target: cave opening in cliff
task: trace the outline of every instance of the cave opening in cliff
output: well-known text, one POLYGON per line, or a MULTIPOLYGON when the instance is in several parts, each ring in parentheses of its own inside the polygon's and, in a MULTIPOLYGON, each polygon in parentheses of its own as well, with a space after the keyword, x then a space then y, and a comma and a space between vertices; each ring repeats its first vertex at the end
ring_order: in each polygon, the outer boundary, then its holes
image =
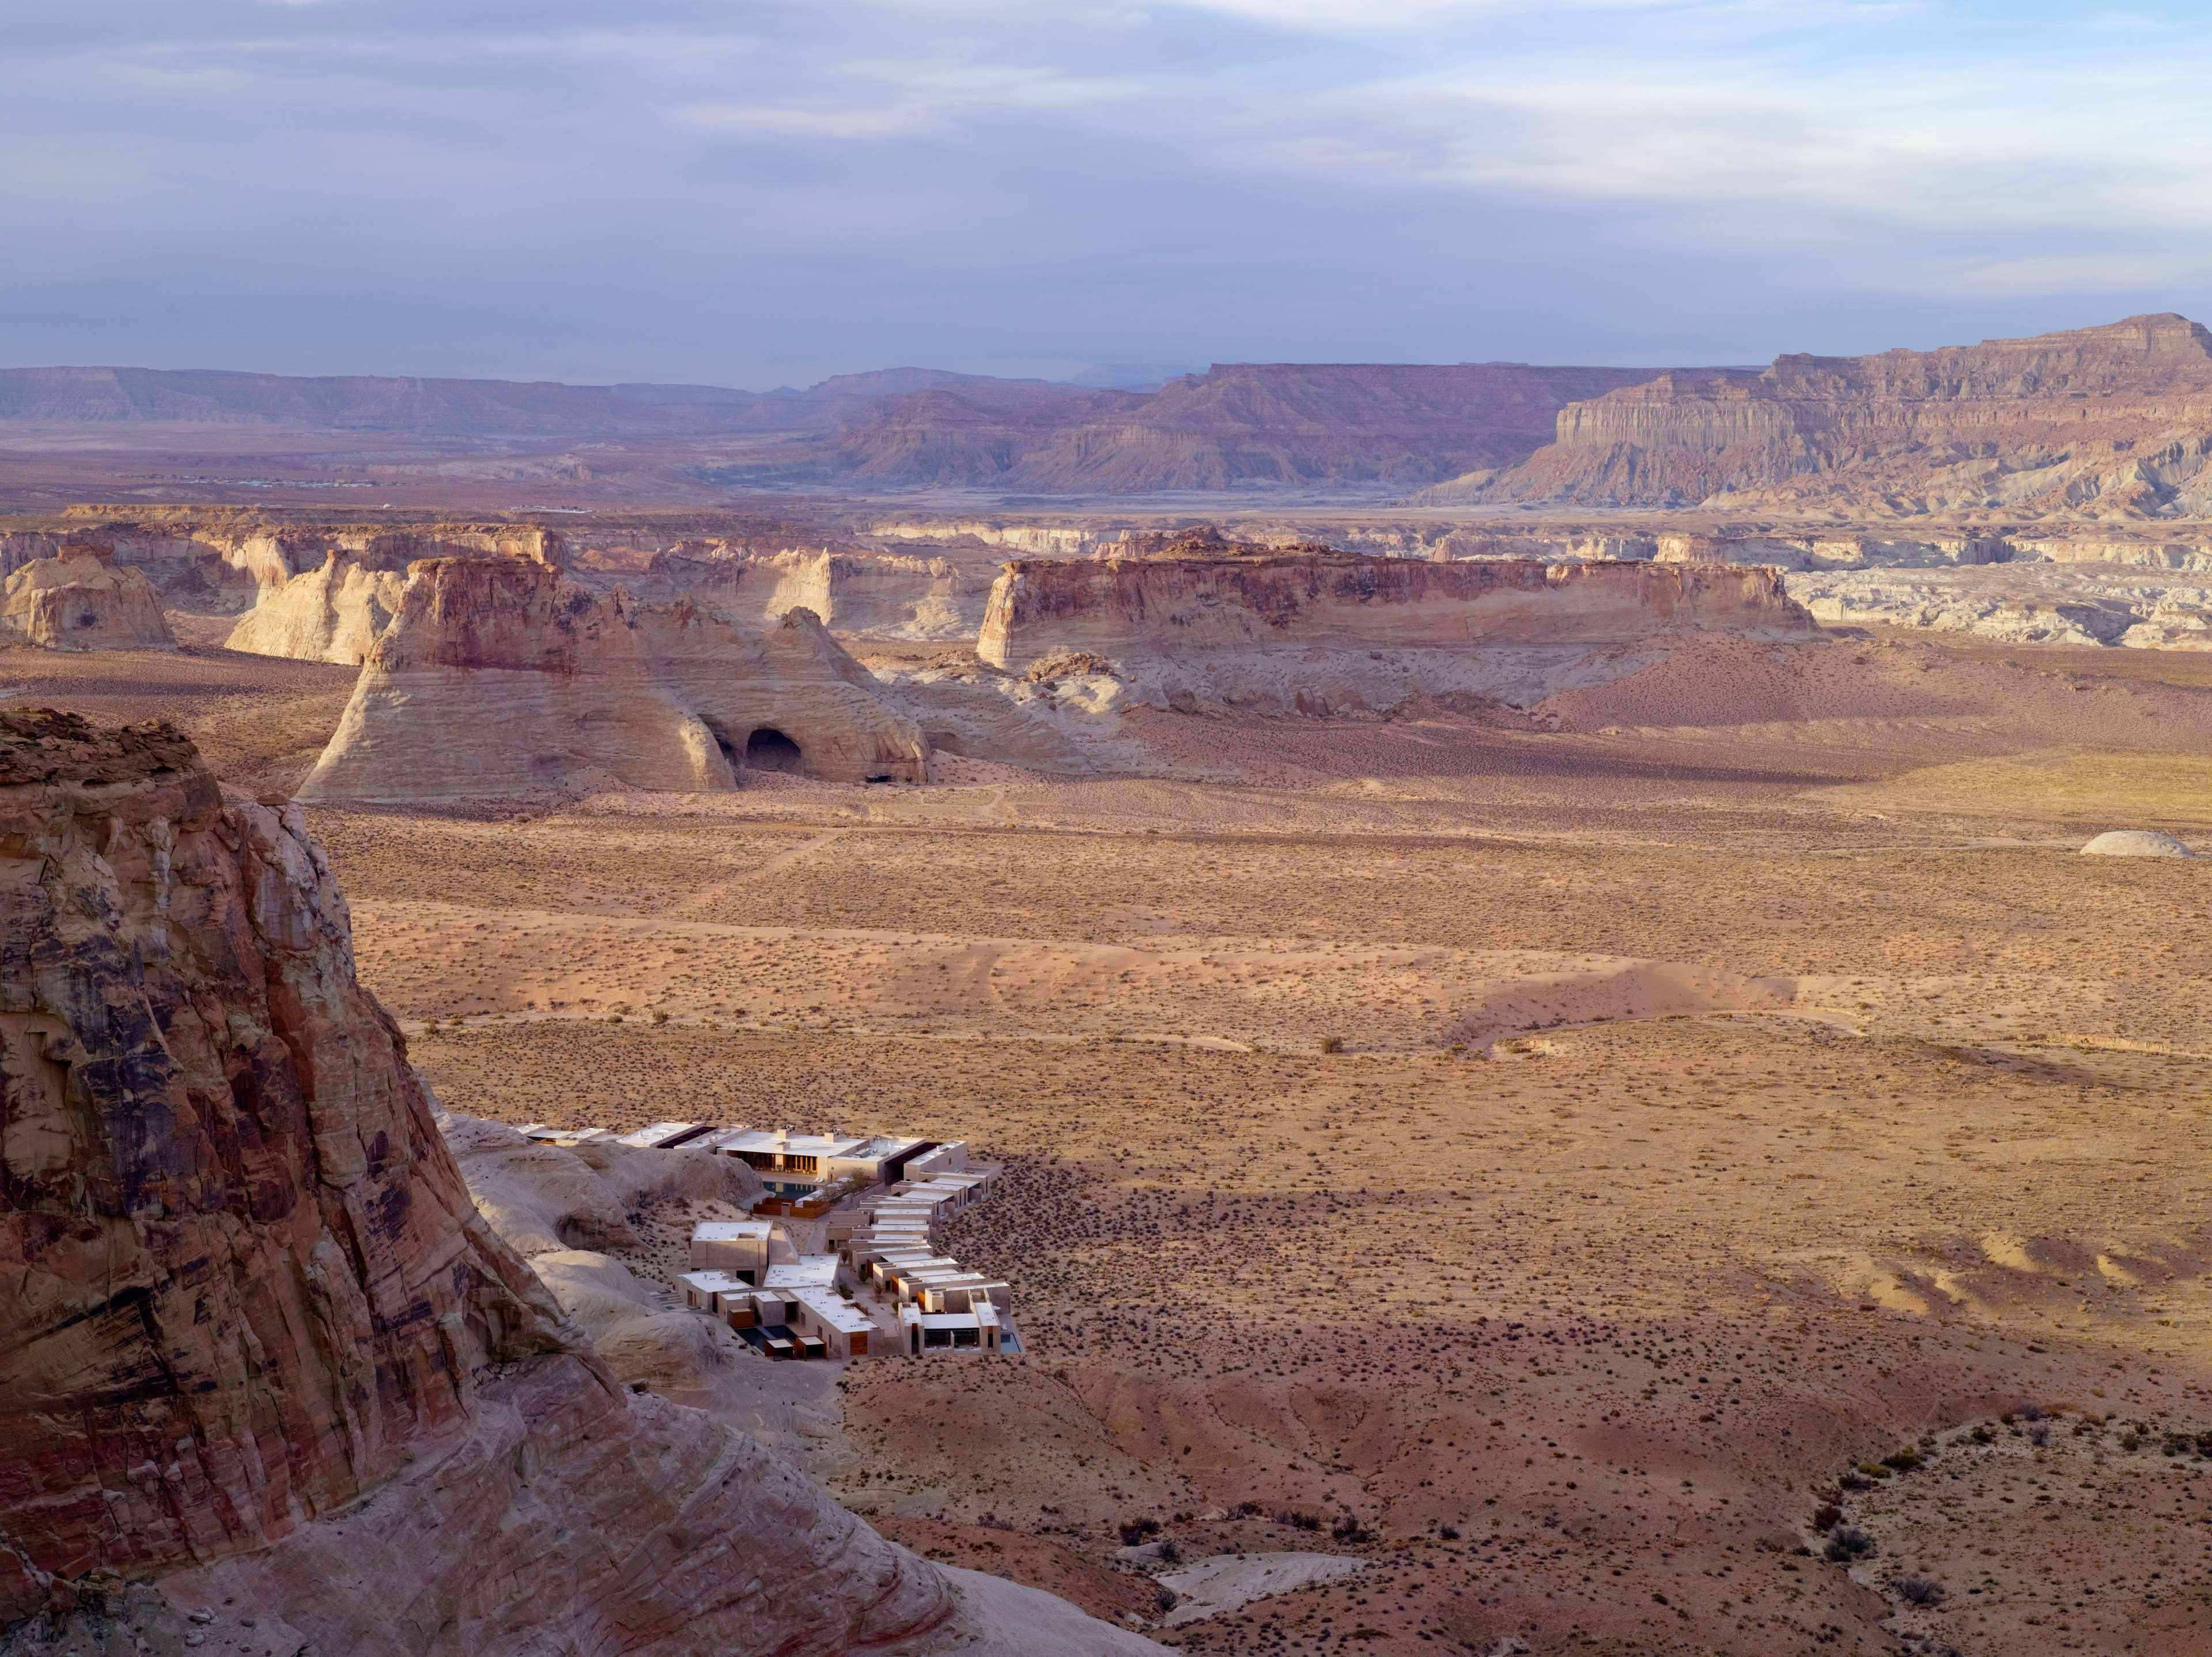
POLYGON ((779 729, 763 727, 753 730, 746 740, 744 763, 746 770, 769 771, 797 774, 803 770, 803 752, 799 745, 779 729))

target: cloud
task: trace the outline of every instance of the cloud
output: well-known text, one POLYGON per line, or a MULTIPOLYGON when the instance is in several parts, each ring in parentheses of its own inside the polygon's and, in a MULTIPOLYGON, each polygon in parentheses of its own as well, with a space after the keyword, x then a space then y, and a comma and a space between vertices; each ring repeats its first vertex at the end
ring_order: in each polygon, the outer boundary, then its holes
POLYGON ((41 8, 4 0, 12 48, 0 70, 0 174, 12 224, 0 285, 19 362, 128 349, 146 360, 206 360, 217 350, 323 367, 580 373, 775 381, 884 361, 1174 360, 1239 356, 1756 360, 1784 348, 1858 349, 1960 326, 1974 336, 2079 321, 2084 302, 2191 310, 2212 258, 2209 22, 2185 12, 2138 14, 2086 31, 2051 0, 198 0, 41 8))

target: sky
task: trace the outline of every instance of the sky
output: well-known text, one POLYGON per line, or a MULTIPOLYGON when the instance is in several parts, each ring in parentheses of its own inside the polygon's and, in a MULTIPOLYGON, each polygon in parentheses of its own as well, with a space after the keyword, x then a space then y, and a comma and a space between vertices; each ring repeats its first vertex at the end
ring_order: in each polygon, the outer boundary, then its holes
POLYGON ((2212 316, 2212 8, 1985 0, 0 0, 0 361, 775 386, 893 364, 1061 377, 1091 363, 1265 361, 1520 361, 1688 366, 2014 336, 2164 309, 2212 316))

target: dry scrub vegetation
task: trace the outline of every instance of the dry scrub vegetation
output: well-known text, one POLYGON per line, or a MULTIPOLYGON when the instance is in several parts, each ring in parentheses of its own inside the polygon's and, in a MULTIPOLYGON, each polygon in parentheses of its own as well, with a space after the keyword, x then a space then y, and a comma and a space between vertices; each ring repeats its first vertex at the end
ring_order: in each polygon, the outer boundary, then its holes
POLYGON ((855 1367, 845 1379, 842 1437, 811 1453, 842 1497, 918 1547, 1048 1586, 1109 1616, 1158 1602, 1120 1555, 1125 1530, 1188 1561, 1236 1549, 1356 1554, 1367 1570, 1158 1633, 1195 1652, 1723 1654, 2201 1650, 2212 1540, 2198 1432, 2211 1429, 2212 863, 2079 858, 2092 826, 2154 825, 2204 839, 2197 779, 2212 737, 2204 663, 1866 643, 1712 661, 1552 709, 1559 728, 1447 719, 1369 727, 1154 721, 1163 777, 1057 782, 978 767, 982 782, 910 792, 796 787, 701 801, 627 797, 471 816, 313 812, 353 905, 362 966, 447 1103, 485 1116, 634 1124, 669 1116, 890 1127, 967 1138, 1011 1167, 1006 1197, 963 1222, 957 1252, 1012 1279, 1027 1357, 855 1367), (1789 717, 1750 718, 1760 685, 1794 684, 1789 717), (1921 1465, 1855 1472, 1924 1444, 1921 1465), (1870 1544, 1825 1557, 1839 1528, 1870 1544))

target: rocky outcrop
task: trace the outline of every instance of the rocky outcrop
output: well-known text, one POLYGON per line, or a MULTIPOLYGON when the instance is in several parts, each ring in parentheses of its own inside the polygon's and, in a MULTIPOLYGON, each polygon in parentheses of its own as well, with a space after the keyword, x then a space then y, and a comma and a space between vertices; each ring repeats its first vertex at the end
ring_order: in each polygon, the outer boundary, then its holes
POLYGON ((167 603, 181 610, 222 615, 248 611, 303 576, 319 573, 333 557, 374 572, 403 573, 411 562, 439 556, 506 556, 563 563, 568 549, 560 532, 527 525, 469 522, 383 523, 348 520, 326 522, 297 521, 245 510, 151 509, 140 513, 85 507, 61 515, 54 527, 0 532, 0 576, 36 558, 86 549, 143 574, 167 603))
POLYGON ((57 557, 27 562, 8 576, 0 594, 0 644, 15 643, 74 651, 174 649, 175 643, 152 584, 136 570, 117 568, 106 555, 88 548, 74 548, 57 557))
POLYGON ((227 639, 227 648, 247 653, 352 665, 365 661, 371 647, 398 612, 407 577, 403 570, 386 570, 331 552, 319 569, 292 577, 280 586, 264 589, 256 607, 241 618, 227 639))
POLYGON ((733 620, 758 626, 777 622, 794 609, 808 609, 835 631, 843 635, 915 641, 972 639, 981 618, 989 583, 972 577, 946 559, 854 551, 788 550, 766 554, 688 545, 656 554, 634 590, 672 597, 690 594, 706 599, 733 620))
POLYGON ((915 724, 878 699, 874 679, 840 649, 810 611, 793 610, 771 628, 744 630, 697 599, 641 606, 621 590, 599 596, 536 559, 429 560, 412 567, 395 617, 374 643, 339 728, 300 791, 303 800, 505 798, 587 786, 695 791, 732 789, 746 770, 786 770, 836 781, 927 780, 927 746, 915 724))
POLYGON ((224 1640, 382 1657, 532 1657, 549 1651, 704 1657, 711 1654, 1137 1653, 1156 1649, 1043 1595, 934 1567, 884 1540, 741 1432, 699 1412, 624 1389, 474 1205, 390 1020, 356 980, 344 902, 298 815, 223 795, 181 734, 160 724, 105 732, 67 715, 0 711, 0 1622, 70 1617, 119 1578, 154 1575, 176 1604, 222 1605, 224 1640), (239 1637, 248 1607, 263 1638, 239 1637))
MULTIPOLYGON (((1476 561, 1444 563, 1370 557, 1312 547, 1059 563, 1011 562, 994 589, 977 651, 984 664, 1015 673, 1070 655, 1104 659, 1134 700, 1182 709, 1222 706, 1319 714, 1387 711, 1424 697, 1528 702, 1563 686, 1603 655, 1618 664, 1623 647, 1661 647, 1667 639, 1704 631, 1770 637, 1806 637, 1816 630, 1772 570, 1687 564, 1476 561)), ((1221 542, 1195 536, 1176 545, 1178 552, 1221 542)))
POLYGON ((106 733, 65 715, 0 712, 0 1030, 5 1045, 0 1165, 0 1621, 40 1605, 53 1579, 188 1563, 265 1544, 389 1477, 419 1439, 465 1419, 487 1365, 563 1349, 556 1312, 535 1280, 489 1237, 444 1149, 388 1020, 355 981, 344 905, 296 813, 226 800, 181 734, 159 724, 106 733))
POLYGON ((1431 498, 1565 502, 1610 505, 1675 505, 1724 502, 1732 508, 1841 510, 1893 516, 1999 508, 2015 515, 2120 519, 2202 515, 2212 509, 2212 332, 2178 315, 2153 315, 2082 330, 1924 352, 1897 350, 1865 357, 1782 356, 1756 378, 1670 375, 1562 408, 1552 444, 1498 478, 1476 478, 1431 498))
POLYGON ((1400 648, 1626 642, 1675 627, 1802 635, 1811 625, 1772 570, 1726 566, 1514 561, 1432 562, 1380 558, 1315 549, 1254 556, 1010 563, 993 591, 977 652, 985 661, 1012 670, 1060 651, 1087 651, 1118 661, 1137 655, 1181 655, 1306 643, 1400 648))

